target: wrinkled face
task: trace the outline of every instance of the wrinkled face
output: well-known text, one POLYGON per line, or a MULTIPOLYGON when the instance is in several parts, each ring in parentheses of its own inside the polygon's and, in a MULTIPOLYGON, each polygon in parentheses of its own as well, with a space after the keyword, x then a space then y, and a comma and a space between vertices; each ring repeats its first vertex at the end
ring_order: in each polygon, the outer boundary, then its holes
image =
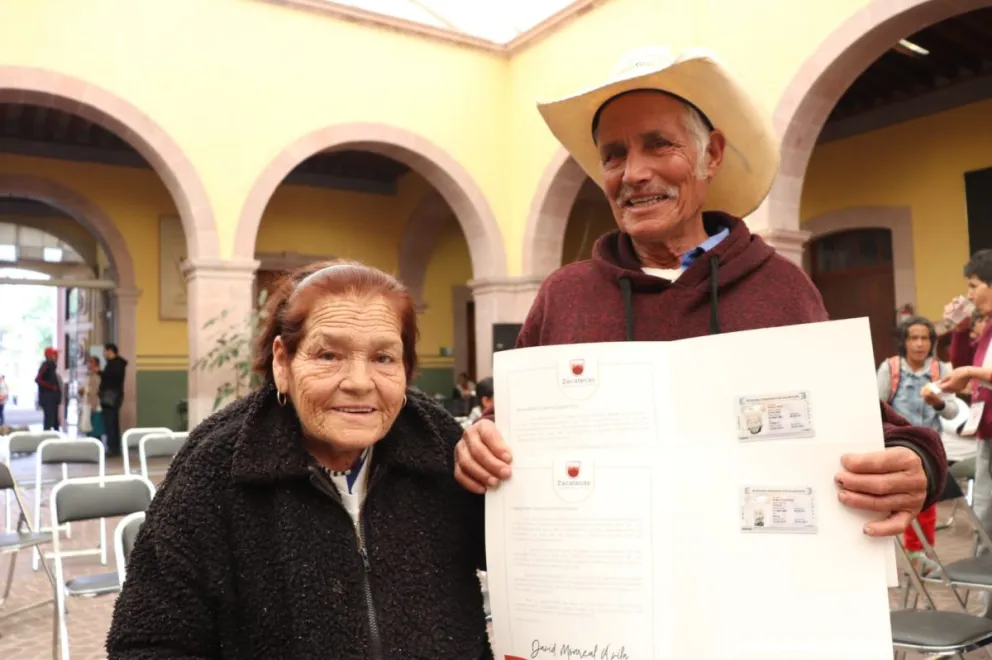
POLYGON ((274 373, 276 385, 292 402, 301 421, 304 433, 309 440, 328 443, 337 452, 359 451, 382 439, 391 427, 403 406, 407 381, 404 368, 400 318, 386 299, 378 297, 330 296, 319 301, 311 312, 304 327, 304 334, 295 356, 290 356, 279 338, 274 343, 274 373))
POLYGON ((930 337, 930 332, 926 325, 913 325, 907 330, 906 351, 907 358, 915 362, 923 362, 930 354, 932 345, 930 337))
POLYGON ((992 288, 973 274, 968 280, 967 293, 967 299, 974 303, 977 309, 985 314, 992 313, 992 288))
POLYGON ((619 228, 636 239, 661 239, 676 234, 699 212, 705 200, 709 182, 721 165, 725 140, 718 130, 710 133, 709 146, 700 143, 688 126, 686 106, 678 100, 660 93, 634 91, 609 102, 600 115, 597 140, 604 179, 604 188, 619 228))

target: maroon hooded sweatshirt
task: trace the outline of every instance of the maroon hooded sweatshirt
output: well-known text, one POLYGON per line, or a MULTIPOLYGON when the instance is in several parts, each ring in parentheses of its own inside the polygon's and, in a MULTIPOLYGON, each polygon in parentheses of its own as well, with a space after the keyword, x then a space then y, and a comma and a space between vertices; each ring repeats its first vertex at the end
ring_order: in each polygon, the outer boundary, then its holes
MULTIPOLYGON (((594 246, 592 259, 563 266, 543 282, 518 338, 516 348, 547 345, 623 341, 672 341, 711 334, 825 321, 829 319, 818 290, 803 271, 749 231, 745 223, 724 213, 704 213, 707 232, 711 236, 728 227, 730 234, 713 249, 702 254, 673 282, 643 273, 629 236, 616 230, 601 237, 594 246)), ((927 507, 942 494, 948 466, 940 436, 933 430, 911 426, 887 404, 881 403, 886 446, 906 446, 920 455, 929 480, 927 507)))

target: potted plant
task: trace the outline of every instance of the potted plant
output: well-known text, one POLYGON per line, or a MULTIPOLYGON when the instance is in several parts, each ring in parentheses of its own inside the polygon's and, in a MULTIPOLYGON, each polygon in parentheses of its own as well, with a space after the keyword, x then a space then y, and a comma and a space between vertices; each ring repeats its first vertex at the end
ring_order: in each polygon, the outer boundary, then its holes
MULTIPOLYGON (((218 326, 223 328, 217 337, 213 348, 197 360, 192 368, 204 372, 213 372, 221 370, 227 378, 217 386, 213 409, 217 410, 228 402, 241 398, 261 384, 261 378, 252 371, 253 345, 258 334, 261 322, 268 316, 265 306, 269 291, 262 289, 259 294, 255 304, 245 320, 241 324, 226 322, 230 315, 230 310, 223 310, 220 315, 207 321, 203 326, 205 331, 218 326)), ((184 408, 188 417, 188 406, 183 402, 179 405, 184 408)))

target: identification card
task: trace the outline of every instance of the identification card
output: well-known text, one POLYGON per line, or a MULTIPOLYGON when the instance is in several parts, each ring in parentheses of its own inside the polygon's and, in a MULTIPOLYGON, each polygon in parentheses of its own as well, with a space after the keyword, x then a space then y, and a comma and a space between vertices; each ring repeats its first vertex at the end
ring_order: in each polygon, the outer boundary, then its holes
POLYGON ((970 437, 976 435, 984 412, 984 402, 976 402, 971 405, 968 419, 965 423, 960 433, 961 436, 970 437))
POLYGON ((757 440, 814 437, 809 392, 798 392, 793 394, 739 397, 737 401, 738 427, 738 438, 744 441, 757 440))
POLYGON ((742 487, 741 492, 741 530, 747 532, 790 533, 816 533, 816 528, 814 495, 812 487, 781 488, 742 487))

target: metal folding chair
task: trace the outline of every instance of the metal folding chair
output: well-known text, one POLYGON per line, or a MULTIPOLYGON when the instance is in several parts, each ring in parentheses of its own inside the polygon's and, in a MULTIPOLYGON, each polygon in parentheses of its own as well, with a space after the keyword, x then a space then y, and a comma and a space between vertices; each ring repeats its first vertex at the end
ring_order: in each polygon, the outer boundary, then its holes
POLYGON ((145 520, 146 513, 142 511, 125 516, 116 526, 114 537, 115 559, 119 584, 123 586, 125 580, 127 564, 138 533, 145 520))
MULTIPOLYGON (((50 498, 50 505, 54 527, 59 527, 67 523, 97 520, 122 516, 145 511, 154 497, 155 489, 151 482, 137 475, 120 475, 120 476, 76 478, 60 482, 53 488, 50 498)), ((69 651, 66 601, 68 597, 93 597, 117 593, 120 589, 121 583, 117 571, 78 577, 67 581, 64 574, 63 557, 59 535, 55 533, 52 537, 53 551, 51 555, 55 568, 55 581, 56 611, 59 645, 62 660, 69 660, 69 651)))
MULTIPOLYGON (((17 558, 20 550, 33 550, 51 542, 51 534, 36 532, 30 523, 19 487, 9 467, 5 463, 0 463, 0 490, 11 493, 19 511, 16 532, 0 534, 0 555, 9 555, 9 569, 0 600, 0 612, 12 592, 17 558)), ((14 610, 3 612, 2 618, 7 618, 53 602, 54 598, 49 598, 42 601, 29 604, 14 610)), ((57 631, 56 620, 53 613, 53 657, 57 648, 54 642, 54 635, 57 631)), ((45 573, 51 583, 55 584, 53 575, 46 564, 45 573)))
MULTIPOLYGON (((85 464, 97 466, 97 477, 105 476, 105 452, 103 444, 95 438, 77 438, 75 439, 52 439, 41 442, 35 455, 35 479, 34 526, 39 531, 50 531, 57 536, 62 530, 53 524, 47 527, 42 524, 42 504, 43 472, 45 465, 61 465, 62 480, 69 478, 68 469, 69 464, 85 464)), ((100 540, 98 548, 71 551, 73 556, 86 556, 99 553, 103 565, 107 564, 106 532, 106 520, 100 520, 100 540)), ((39 549, 33 555, 33 569, 38 570, 41 553, 39 549)), ((67 538, 71 538, 71 530, 67 525, 65 530, 67 538)))
POLYGON ((172 430, 164 427, 137 427, 125 431, 122 436, 122 446, 124 474, 128 475, 132 473, 131 468, 131 452, 138 449, 141 439, 147 435, 152 434, 171 434, 172 430))
MULTIPOLYGON (((9 434, 0 444, 0 461, 12 466, 12 460, 15 455, 25 455, 34 454, 42 441, 49 439, 58 439, 64 437, 60 432, 54 431, 29 432, 20 431, 9 434)), ((5 518, 4 531, 9 533, 14 531, 15 519, 12 515, 11 505, 12 505, 11 493, 7 491, 4 496, 5 502, 5 518)))
POLYGON ((908 651, 924 654, 929 658, 963 658, 964 653, 981 649, 992 658, 992 651, 989 647, 992 642, 992 620, 960 612, 939 611, 920 577, 912 567, 909 556, 900 539, 898 545, 910 567, 909 574, 911 585, 925 599, 929 610, 904 609, 891 612, 890 619, 896 660, 904 659, 908 651))
POLYGON ((185 443, 188 437, 188 433, 161 433, 144 435, 139 442, 139 462, 141 475, 147 478, 164 475, 165 471, 153 473, 149 472, 148 460, 155 458, 167 458, 171 460, 179 451, 185 443))

